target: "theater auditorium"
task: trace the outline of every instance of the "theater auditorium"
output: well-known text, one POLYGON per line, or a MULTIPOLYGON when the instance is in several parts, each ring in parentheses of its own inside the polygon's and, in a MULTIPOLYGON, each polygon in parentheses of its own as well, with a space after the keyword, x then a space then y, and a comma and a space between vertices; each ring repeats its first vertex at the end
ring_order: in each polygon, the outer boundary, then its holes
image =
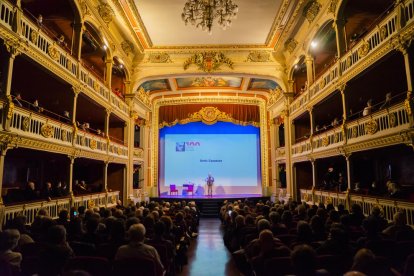
POLYGON ((51 275, 235 276, 306 275, 414 275, 414 107, 413 88, 414 66, 414 0, 29 0, 0 0, 0 276, 51 275))

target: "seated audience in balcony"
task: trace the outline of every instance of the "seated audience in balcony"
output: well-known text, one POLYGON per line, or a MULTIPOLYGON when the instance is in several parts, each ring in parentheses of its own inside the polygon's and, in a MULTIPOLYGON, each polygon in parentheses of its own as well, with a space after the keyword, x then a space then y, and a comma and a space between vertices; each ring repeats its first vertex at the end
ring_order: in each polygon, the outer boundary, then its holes
POLYGON ((63 186, 61 181, 58 181, 53 190, 53 193, 55 197, 62 197, 67 195, 67 186, 64 182, 63 184, 63 186))
POLYGON ((134 224, 129 228, 128 232, 128 236, 130 241, 128 245, 124 245, 118 248, 118 250, 115 256, 115 260, 121 260, 125 259, 146 257, 154 261, 156 266, 157 275, 162 275, 164 270, 163 266, 160 259, 159 255, 155 248, 149 245, 144 244, 146 230, 143 224, 134 224))
POLYGON ((26 188, 24 192, 24 197, 26 201, 30 201, 34 200, 39 199, 39 191, 36 190, 36 187, 34 182, 30 181, 27 184, 26 188))
POLYGON ((69 111, 65 110, 64 112, 63 110, 63 116, 66 123, 70 123, 72 122, 71 120, 69 111))
POLYGON ((16 93, 16 96, 13 97, 13 103, 17 106, 21 107, 23 106, 21 100, 22 100, 21 95, 20 93, 16 93))
POLYGON ((78 182, 80 181, 76 180, 75 181, 75 182, 73 186, 73 192, 76 194, 80 193, 79 194, 88 192, 87 187, 85 181, 78 182))
POLYGON ((54 193, 52 187, 52 183, 50 182, 46 182, 45 187, 43 189, 42 194, 41 192, 42 198, 43 198, 49 201, 51 200, 51 199, 54 195, 54 193))
POLYGON ((38 100, 36 99, 33 103, 32 105, 35 111, 40 113, 43 112, 43 108, 39 106, 38 100))
POLYGON ((384 103, 381 105, 379 109, 381 110, 382 109, 388 108, 391 104, 392 97, 392 93, 390 92, 386 94, 384 103))
POLYGON ((372 99, 369 99, 367 102, 367 104, 363 111, 362 115, 365 116, 370 115, 372 112, 373 107, 372 106, 372 99))
POLYGON ((20 234, 18 230, 14 229, 7 229, 0 233, 0 259, 5 261, 11 265, 16 271, 20 270, 20 265, 22 260, 22 256, 21 253, 16 252, 12 251, 17 247, 19 239, 20 239, 20 234))
POLYGON ((388 193, 388 196, 394 198, 402 198, 404 197, 404 193, 401 191, 400 186, 396 183, 390 180, 388 180, 386 184, 387 189, 388 193))
POLYGON ((328 190, 338 186, 338 175, 334 169, 333 165, 329 166, 327 171, 324 176, 322 182, 323 189, 324 189, 328 190))
POLYGON ((335 117, 331 124, 332 127, 335 127, 339 125, 339 121, 338 118, 335 117))
POLYGON ((40 29, 41 28, 43 27, 43 17, 40 13, 37 18, 37 23, 40 29))

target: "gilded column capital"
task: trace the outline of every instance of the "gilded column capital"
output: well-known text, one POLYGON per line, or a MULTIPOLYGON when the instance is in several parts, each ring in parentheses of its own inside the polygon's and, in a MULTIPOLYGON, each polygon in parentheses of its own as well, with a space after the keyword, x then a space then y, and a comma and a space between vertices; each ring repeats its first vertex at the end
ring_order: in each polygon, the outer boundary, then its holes
POLYGON ((72 90, 76 98, 82 91, 82 86, 80 85, 76 85, 78 86, 72 86, 72 90))
POLYGON ((13 59, 18 55, 22 53, 27 45, 20 39, 18 40, 8 39, 4 41, 4 44, 8 53, 9 53, 11 58, 13 59))
POLYGON ((112 108, 106 108, 105 111, 107 116, 111 116, 110 115, 112 112, 113 111, 112 108))
POLYGON ((412 35, 400 35, 396 37, 391 39, 391 44, 394 49, 401 52, 403 55, 407 55, 408 53, 408 48, 410 47, 412 40, 412 35))
POLYGON ((342 94, 345 92, 346 86, 348 84, 344 83, 339 83, 337 87, 337 88, 341 93, 342 94))

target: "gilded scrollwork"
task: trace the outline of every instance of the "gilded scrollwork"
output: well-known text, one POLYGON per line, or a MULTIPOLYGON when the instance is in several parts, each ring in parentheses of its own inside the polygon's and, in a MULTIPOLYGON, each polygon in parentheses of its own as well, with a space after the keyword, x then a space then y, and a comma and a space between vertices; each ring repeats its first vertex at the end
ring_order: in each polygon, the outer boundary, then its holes
POLYGON ((326 147, 329 145, 329 138, 327 137, 323 137, 322 140, 322 144, 325 148, 326 147))
POLYGON ((376 120, 372 119, 371 120, 367 122, 365 126, 367 133, 371 135, 375 134, 378 130, 378 124, 376 120))
POLYGON ((149 94, 149 92, 145 91, 145 89, 141 87, 140 87, 137 94, 138 98, 146 105, 149 106, 151 106, 151 102, 149 94))
POLYGON ((248 55, 246 61, 247 62, 270 62, 270 54, 269 52, 261 51, 251 51, 248 55))
POLYGON ((33 30, 30 33, 30 40, 33 44, 37 44, 38 39, 39 35, 39 33, 37 31, 33 30))
POLYGON ((132 42, 128 40, 124 40, 121 44, 121 47, 123 51, 124 51, 127 56, 133 52, 134 50, 134 46, 132 42))
POLYGON ((357 126, 353 126, 351 129, 351 138, 357 138, 358 134, 358 128, 357 126))
POLYGON ((381 40, 384 40, 388 35, 388 31, 386 27, 387 26, 383 26, 381 27, 380 28, 380 36, 381 40))
POLYGON ((68 140, 68 131, 67 131, 63 129, 62 128, 61 135, 61 139, 63 142, 67 142, 68 140))
POLYGON ((320 3, 314 0, 312 1, 310 1, 305 7, 303 11, 303 14, 310 24, 311 23, 312 23, 320 11, 321 5, 320 3))
POLYGON ((47 124, 44 124, 41 128, 41 135, 46 138, 51 138, 53 135, 53 127, 50 125, 46 123, 47 124))
POLYGON ((387 116, 389 116, 389 122, 391 127, 396 127, 397 125, 397 118, 395 114, 396 113, 391 113, 387 116))
POLYGON ((211 72, 216 71, 220 69, 221 65, 226 65, 233 70, 233 61, 228 58, 225 54, 221 52, 211 51, 206 52, 200 52, 193 55, 185 61, 183 66, 184 70, 187 70, 191 64, 197 65, 198 69, 205 72, 211 72))
POLYGON ((269 98, 268 100, 268 104, 271 105, 275 103, 276 103, 276 101, 280 98, 283 93, 283 92, 280 87, 276 87, 274 90, 270 90, 269 98))
POLYGON ((339 0, 331 0, 330 4, 329 2, 328 13, 335 13, 339 0))
POLYGON ((358 50, 358 54, 360 58, 364 57, 365 56, 369 53, 370 49, 370 44, 368 42, 364 41, 361 46, 358 50))
POLYGON ((48 46, 47 52, 48 54, 52 59, 57 61, 58 60, 60 55, 59 56, 59 51, 55 45, 52 44, 48 46))
POLYGON ((171 63, 173 62, 169 54, 165 52, 159 52, 155 53, 150 53, 147 58, 146 63, 171 63))
POLYGON ((89 147, 93 150, 95 150, 97 147, 97 141, 93 139, 92 140, 91 138, 89 147))
POLYGON ((103 3, 98 6, 98 10, 99 14, 104 22, 107 24, 108 24, 112 21, 115 14, 110 5, 106 3, 103 3))
POLYGON ((298 43, 294 38, 290 38, 285 42, 284 46, 285 50, 286 50, 290 53, 292 53, 295 49, 297 47, 298 43))
POLYGON ((24 117, 22 121, 22 130, 25 131, 29 131, 30 125, 30 117, 24 117))
POLYGON ((15 107, 14 103, 13 103, 11 95, 7 95, 7 102, 5 107, 5 111, 6 117, 8 120, 12 119, 14 111, 14 107, 15 107))

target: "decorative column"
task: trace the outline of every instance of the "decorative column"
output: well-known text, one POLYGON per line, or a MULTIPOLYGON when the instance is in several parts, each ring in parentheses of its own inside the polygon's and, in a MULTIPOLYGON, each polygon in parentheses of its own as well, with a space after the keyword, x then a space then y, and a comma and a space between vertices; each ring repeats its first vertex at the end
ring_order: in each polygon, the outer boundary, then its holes
POLYGON ((74 92, 73 106, 72 111, 72 123, 75 127, 76 125, 76 119, 77 103, 78 97, 81 92, 81 88, 79 87, 72 87, 72 91, 74 92))
MULTIPOLYGON (((313 114, 313 107, 311 106, 307 108, 309 109, 308 110, 310 118, 310 136, 311 138, 314 133, 315 121, 313 114)), ((312 140, 311 143, 312 145, 312 140)))
POLYGON ((345 154, 344 156, 346 160, 347 170, 347 179, 348 191, 351 190, 351 167, 350 158, 351 154, 345 154))
POLYGON ((270 168, 269 168, 274 179, 270 179, 271 182, 275 181, 272 185, 271 190, 271 194, 272 198, 274 198, 276 194, 277 190, 277 177, 278 173, 277 171, 277 167, 275 167, 276 151, 277 146, 278 142, 276 142, 276 137, 279 137, 276 135, 274 135, 278 132, 274 129, 278 129, 277 124, 276 126, 273 119, 269 119, 270 121, 270 140, 269 144, 270 148, 270 168))
POLYGON ((314 194, 316 187, 317 178, 316 165, 316 160, 314 159, 310 159, 310 160, 312 167, 312 202, 315 203, 315 198, 314 194))
POLYGON ((75 156, 68 155, 69 160, 70 158, 69 171, 69 179, 68 181, 69 185, 68 190, 69 188, 69 194, 71 198, 72 204, 73 206, 73 200, 74 196, 73 191, 73 178, 74 178, 73 174, 74 166, 74 162, 76 158, 75 156))
POLYGON ((107 159, 105 162, 104 160, 103 173, 103 180, 104 188, 104 192, 108 192, 108 168, 109 162, 107 159))
POLYGON ((112 73, 113 61, 111 60, 106 60, 105 63, 106 68, 105 69, 105 84, 111 91, 111 87, 112 73))
POLYGON ((342 57, 343 55, 347 50, 346 32, 345 27, 346 22, 344 18, 340 18, 342 19, 337 19, 334 21, 333 26, 335 30, 336 35, 337 53, 338 58, 342 57))
POLYGON ((16 57, 17 56, 21 53, 23 46, 20 41, 6 40, 4 42, 6 49, 8 53, 5 63, 2 66, 3 70, 2 70, 4 73, 1 80, 3 87, 1 87, 3 91, 3 94, 7 96, 12 94, 11 93, 11 88, 13 72, 14 61, 16 57))
POLYGON ((12 1, 15 6, 15 11, 13 16, 12 29, 12 30, 18 34, 21 34, 21 20, 23 13, 23 11, 21 5, 21 0, 14 0, 16 1, 12 1))
POLYGON ((291 197, 295 195, 294 187, 294 183, 292 175, 293 171, 292 156, 292 148, 294 136, 294 127, 293 122, 289 114, 288 108, 293 98, 294 92, 284 93, 285 99, 285 109, 282 113, 282 119, 284 120, 285 130, 285 145, 286 167, 286 184, 287 196, 291 197))
POLYGON ((307 55, 305 59, 306 66, 307 72, 307 81, 308 83, 307 88, 308 88, 313 84, 314 80, 314 60, 312 56, 308 55, 307 55))
POLYGON ((347 107, 348 109, 345 93, 346 84, 344 83, 343 83, 338 86, 338 90, 340 91, 342 100, 343 116, 342 114, 343 124, 347 121, 347 107))
POLYGON ((74 56, 79 60, 81 59, 82 37, 84 28, 84 27, 83 23, 79 22, 73 24, 73 35, 71 51, 74 56))
MULTIPOLYGON (((104 127, 105 131, 104 129, 107 138, 109 139, 109 126, 111 111, 111 109, 107 108, 106 110, 105 108, 106 114, 104 125, 104 127)), ((109 145, 108 146, 109 148, 109 145)))
MULTIPOLYGON (((3 177, 4 172, 4 168, 5 158, 7 150, 8 149, 7 144, 2 144, 0 150, 0 191, 2 191, 3 177)), ((0 230, 2 230, 3 221, 5 217, 5 208, 1 194, 0 195, 0 230)))

